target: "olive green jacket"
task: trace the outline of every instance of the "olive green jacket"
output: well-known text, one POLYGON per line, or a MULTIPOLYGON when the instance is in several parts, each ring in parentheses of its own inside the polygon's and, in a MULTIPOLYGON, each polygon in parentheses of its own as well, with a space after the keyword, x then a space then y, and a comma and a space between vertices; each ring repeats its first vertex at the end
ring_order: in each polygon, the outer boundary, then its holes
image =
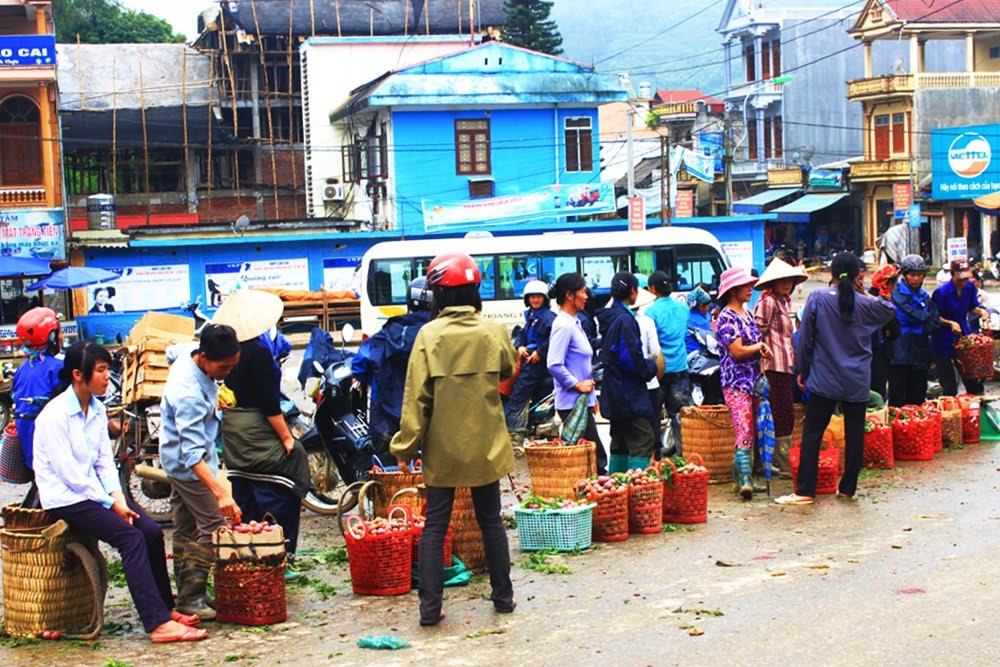
POLYGON ((428 486, 461 488, 485 486, 496 481, 513 470, 514 462, 498 388, 499 382, 513 374, 516 363, 516 354, 504 325, 485 320, 476 314, 472 307, 452 307, 444 309, 439 316, 422 327, 416 337, 408 367, 399 429, 390 446, 392 454, 402 461, 410 461, 421 451, 425 482, 428 486))

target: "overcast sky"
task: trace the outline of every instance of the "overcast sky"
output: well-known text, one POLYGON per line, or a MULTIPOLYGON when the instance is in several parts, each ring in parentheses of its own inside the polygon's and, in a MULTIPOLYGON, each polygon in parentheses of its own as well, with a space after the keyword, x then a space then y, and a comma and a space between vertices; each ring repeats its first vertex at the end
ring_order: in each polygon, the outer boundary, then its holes
POLYGON ((195 38, 197 31, 197 17, 202 10, 215 4, 212 0, 121 0, 121 4, 126 7, 151 13, 164 19, 171 23, 176 31, 186 35, 189 41, 195 38))

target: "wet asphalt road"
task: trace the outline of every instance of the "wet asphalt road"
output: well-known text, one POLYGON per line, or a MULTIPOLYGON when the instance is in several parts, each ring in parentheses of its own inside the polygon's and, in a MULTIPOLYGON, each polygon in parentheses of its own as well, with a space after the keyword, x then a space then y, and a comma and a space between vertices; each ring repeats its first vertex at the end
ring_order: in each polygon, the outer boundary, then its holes
MULTIPOLYGON (((350 591, 346 566, 317 564, 306 575, 319 582, 289 589, 289 622, 263 630, 208 624, 212 638, 199 644, 151 646, 139 629, 113 625, 96 644, 49 643, 0 649, 10 665, 104 665, 107 658, 135 665, 290 664, 413 664, 431 661, 439 665, 501 664, 554 665, 604 664, 699 665, 761 664, 872 665, 934 664, 989 665, 1000 663, 997 562, 1000 551, 1000 446, 983 444, 943 453, 930 463, 905 463, 890 471, 865 473, 856 503, 823 497, 812 507, 782 508, 764 498, 742 503, 722 486, 711 487, 709 522, 689 530, 633 538, 577 556, 548 557, 551 563, 568 565, 572 574, 544 574, 522 568, 527 556, 516 548, 516 531, 510 531, 518 609, 512 616, 497 616, 484 596, 490 589, 480 578, 467 588, 448 589, 445 607, 448 616, 437 629, 417 626, 416 594, 389 598, 355 597, 350 591), (375 653, 354 647, 358 637, 393 633, 412 644, 408 650, 375 653)), ((306 514, 302 549, 328 549, 343 544, 333 519, 306 514)), ((111 623, 136 622, 126 590, 115 587, 107 600, 111 623)), ((516 479, 526 485, 528 474, 520 462, 516 479)), ((791 483, 779 480, 773 493, 788 492, 791 483)))

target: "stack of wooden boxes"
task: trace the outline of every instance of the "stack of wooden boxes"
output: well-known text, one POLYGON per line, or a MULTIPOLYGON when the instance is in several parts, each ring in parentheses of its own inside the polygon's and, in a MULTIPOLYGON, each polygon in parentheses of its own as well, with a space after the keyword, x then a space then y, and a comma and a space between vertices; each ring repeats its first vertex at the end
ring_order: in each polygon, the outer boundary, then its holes
POLYGON ((194 341, 195 322, 192 318, 156 312, 149 312, 140 319, 130 332, 126 342, 125 368, 123 384, 123 400, 125 404, 137 404, 158 402, 162 397, 169 370, 166 355, 167 348, 174 344, 194 341))

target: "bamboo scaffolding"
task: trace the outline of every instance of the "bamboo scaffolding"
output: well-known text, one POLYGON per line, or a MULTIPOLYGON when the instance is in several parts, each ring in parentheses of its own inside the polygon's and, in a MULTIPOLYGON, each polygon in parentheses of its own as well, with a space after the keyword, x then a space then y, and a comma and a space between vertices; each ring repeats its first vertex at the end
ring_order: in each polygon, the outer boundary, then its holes
MULTIPOLYGON (((266 57, 261 53, 260 58, 261 66, 264 75, 263 86, 265 93, 265 101, 268 123, 268 129, 272 178, 273 199, 276 219, 279 203, 278 196, 276 163, 274 137, 274 129, 270 95, 270 85, 266 57)), ((258 44, 262 44, 262 38, 256 9, 255 0, 251 0, 251 4, 258 44)), ((290 10, 290 30, 291 28, 291 18, 292 0, 289 0, 290 10)))
MULTIPOLYGON (((187 104, 187 47, 182 51, 182 114, 184 153, 184 163, 183 168, 185 197, 187 198, 188 188, 188 184, 190 179, 189 166, 189 144, 188 127, 187 104)), ((191 202, 188 200, 188 210, 191 211, 191 202)))
MULTIPOLYGON (((230 87, 233 123, 233 134, 237 139, 239 135, 238 126, 238 108, 236 96, 236 89, 235 74, 233 70, 233 65, 229 54, 228 41, 225 28, 225 12, 220 12, 220 36, 223 48, 223 57, 222 64, 227 71, 230 87)), ((234 167, 233 184, 235 184, 236 197, 238 204, 241 200, 240 176, 239 163, 239 149, 233 152, 234 158, 234 167)))
POLYGON ((151 198, 149 168, 149 150, 146 120, 146 109, 144 99, 142 60, 138 64, 140 103, 140 109, 142 124, 144 163, 145 183, 146 205, 146 221, 147 227, 150 223, 151 207, 151 198))
POLYGON ((117 96, 116 59, 114 56, 112 59, 112 146, 112 194, 117 195, 117 121, 118 119, 117 96))

